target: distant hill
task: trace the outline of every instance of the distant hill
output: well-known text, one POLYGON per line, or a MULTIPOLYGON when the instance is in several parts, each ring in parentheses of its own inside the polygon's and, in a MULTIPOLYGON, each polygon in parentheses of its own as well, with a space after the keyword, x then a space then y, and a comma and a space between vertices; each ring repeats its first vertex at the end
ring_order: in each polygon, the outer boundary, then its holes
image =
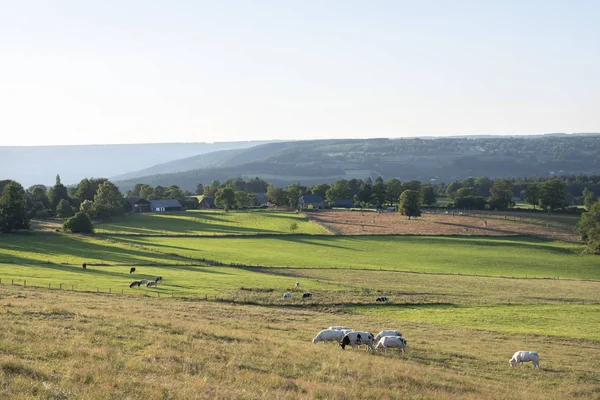
POLYGON ((137 171, 158 164, 206 153, 224 150, 243 149, 266 143, 265 141, 247 141, 241 142, 193 143, 128 144, 121 145, 49 146, 0 146, 0 179, 13 179, 27 187, 34 184, 54 185, 56 174, 60 174, 63 184, 73 184, 85 177, 106 177, 120 175, 133 171, 137 171))
POLYGON ((174 183, 183 189, 194 190, 198 183, 207 184, 216 179, 223 180, 234 177, 248 178, 258 176, 279 186, 284 186, 297 181, 309 185, 343 179, 375 177, 382 176, 385 180, 395 177, 403 181, 413 179, 424 181, 446 182, 471 176, 488 176, 492 178, 538 176, 550 176, 554 174, 600 174, 600 134, 584 134, 578 135, 551 134, 547 135, 508 137, 371 139, 361 140, 322 140, 268 143, 247 149, 237 149, 195 156, 159 165, 131 174, 128 179, 118 180, 117 184, 125 191, 137 183, 168 186, 174 183))

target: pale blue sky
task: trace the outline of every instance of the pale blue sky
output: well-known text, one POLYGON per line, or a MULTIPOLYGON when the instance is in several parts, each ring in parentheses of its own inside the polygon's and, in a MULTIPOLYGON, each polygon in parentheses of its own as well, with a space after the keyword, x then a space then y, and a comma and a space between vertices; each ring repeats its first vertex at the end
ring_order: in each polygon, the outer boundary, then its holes
POLYGON ((169 1, 25 1, 0 0, 0 145, 218 141, 281 139, 395 137, 431 135, 508 134, 600 131, 600 1, 169 1))

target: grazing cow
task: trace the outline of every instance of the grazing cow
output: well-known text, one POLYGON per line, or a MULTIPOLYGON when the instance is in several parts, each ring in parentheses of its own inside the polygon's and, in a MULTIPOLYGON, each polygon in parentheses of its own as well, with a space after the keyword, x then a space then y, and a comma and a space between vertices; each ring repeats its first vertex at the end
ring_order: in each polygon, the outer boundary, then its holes
POLYGON ((283 298, 286 299, 291 297, 292 295, 292 293, 290 292, 286 292, 285 294, 284 292, 283 298))
POLYGON ((513 356, 509 362, 512 368, 520 363, 522 367, 524 362, 533 362, 533 367, 539 369, 539 356, 537 352, 523 351, 516 351, 513 356))
POLYGON ((348 327, 344 326, 331 326, 326 329, 333 330, 345 330, 352 331, 352 329, 348 327))
POLYGON ((321 341, 323 342, 334 341, 338 342, 342 340, 346 333, 350 331, 326 329, 319 332, 312 341, 315 344, 321 341))
POLYGON ((299 288, 300 286, 300 282, 296 282, 295 285, 296 288, 299 288))
POLYGON ((134 281, 128 286, 131 288, 133 288, 135 286, 140 287, 140 281, 134 281))
POLYGON ((342 349, 345 349, 345 346, 350 345, 353 349, 358 345, 364 345, 368 346, 367 351, 371 351, 374 352, 374 348, 373 346, 374 342, 374 338, 372 334, 368 332, 358 331, 353 331, 347 333, 340 342, 339 344, 342 349))
POLYGON ((381 338, 391 336, 402 336, 401 332, 397 330, 383 330, 374 338, 375 342, 378 342, 381 338))
POLYGON ((304 299, 308 298, 312 298, 312 293, 304 293, 302 298, 304 299))
POLYGON ((158 276, 155 278, 155 282, 162 281, 163 277, 162 279, 162 276, 158 276))
POLYGON ((138 282, 140 282, 140 286, 142 284, 147 284, 148 282, 148 280, 144 279, 138 282))
POLYGON ((131 267, 130 270, 130 274, 134 273, 136 270, 136 268, 135 267, 131 267))
POLYGON ((376 347, 377 350, 384 349, 387 354, 389 348, 398 348, 399 353, 404 352, 407 344, 406 340, 400 336, 385 336, 380 339, 376 347))
POLYGON ((83 263, 82 266, 85 271, 87 268, 87 264, 85 263, 83 263))
POLYGON ((157 286, 157 282, 155 281, 151 281, 147 282, 146 286, 149 287, 153 286, 157 286))
POLYGON ((387 296, 381 296, 376 299, 376 302, 387 302, 389 301, 387 296))

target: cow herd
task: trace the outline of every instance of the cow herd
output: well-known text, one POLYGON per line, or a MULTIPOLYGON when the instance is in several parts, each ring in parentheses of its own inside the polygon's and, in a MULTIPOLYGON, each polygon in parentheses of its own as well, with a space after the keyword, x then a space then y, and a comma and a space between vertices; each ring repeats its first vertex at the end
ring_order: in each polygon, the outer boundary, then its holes
POLYGON ((387 353, 388 349, 393 348, 397 348, 400 354, 406 350, 407 342, 402 336, 401 332, 397 330, 384 330, 374 337, 370 332, 354 330, 345 326, 332 326, 319 332, 312 340, 314 344, 321 342, 337 342, 340 347, 344 350, 346 346, 350 346, 354 349, 358 346, 363 345, 367 346, 367 351, 383 350, 387 353))
POLYGON ((135 287, 139 287, 142 285, 146 285, 146 287, 154 287, 158 286, 158 282, 163 280, 162 276, 158 276, 153 280, 149 280, 145 279, 137 281, 133 281, 129 286, 131 288, 135 287))

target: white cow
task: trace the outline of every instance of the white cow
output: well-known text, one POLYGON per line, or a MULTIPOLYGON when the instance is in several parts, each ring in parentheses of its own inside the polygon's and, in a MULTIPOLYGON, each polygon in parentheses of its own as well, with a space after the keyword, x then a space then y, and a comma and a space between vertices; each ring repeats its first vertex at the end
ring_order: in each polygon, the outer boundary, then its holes
POLYGON ((399 336, 384 336, 378 342, 376 350, 385 349, 386 354, 388 352, 388 348, 398 348, 399 352, 404 352, 406 348, 407 342, 403 337, 399 336))
POLYGON ((138 282, 140 282, 140 285, 145 284, 149 283, 148 282, 148 280, 146 279, 144 279, 138 282))
POLYGON ((344 335, 343 339, 341 340, 339 344, 342 349, 345 349, 345 346, 350 345, 353 349, 358 345, 364 345, 368 346, 367 351, 371 351, 374 352, 374 338, 372 334, 368 332, 360 331, 351 331, 344 335))
POLYGON ((333 341, 340 342, 343 338, 346 333, 351 332, 348 330, 339 330, 327 329, 319 332, 312 341, 315 344, 320 341, 324 342, 333 341))
POLYGON ((374 339, 376 343, 377 342, 381 339, 381 338, 391 336, 402 336, 402 333, 398 330, 384 330, 380 332, 379 333, 374 339))
POLYGON ((520 363, 522 367, 524 362, 532 362, 534 367, 535 368, 539 369, 539 356, 537 352, 523 351, 516 351, 513 356, 509 362, 512 368, 520 363))
POLYGON ((157 282, 155 281, 151 281, 147 282, 146 286, 149 287, 153 286, 157 286, 157 282))
POLYGON ((292 293, 290 292, 286 292, 285 294, 284 292, 283 298, 286 299, 291 297, 292 295, 292 293))

